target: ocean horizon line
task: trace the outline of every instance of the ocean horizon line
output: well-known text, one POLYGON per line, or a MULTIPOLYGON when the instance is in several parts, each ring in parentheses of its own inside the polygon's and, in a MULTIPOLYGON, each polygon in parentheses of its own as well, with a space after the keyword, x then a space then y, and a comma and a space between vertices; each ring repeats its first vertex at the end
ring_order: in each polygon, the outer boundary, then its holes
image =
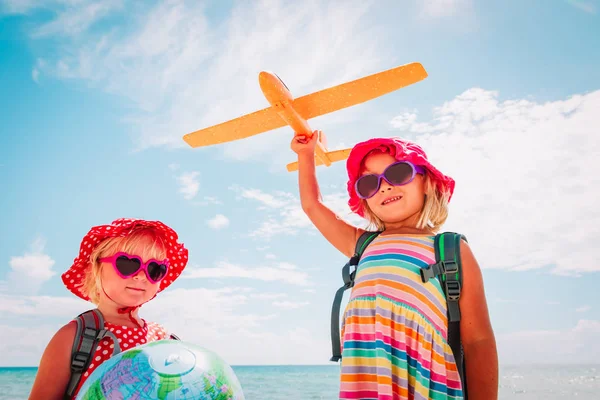
MULTIPOLYGON (((513 367, 565 367, 569 366, 578 367, 587 367, 600 368, 600 362, 596 363, 583 363, 567 362, 565 363, 520 363, 500 364, 500 368, 513 367)), ((339 367, 340 363, 332 363, 325 364, 231 364, 230 367, 250 367, 254 368, 263 367, 334 367, 339 367)), ((39 366, 0 366, 0 370, 15 369, 37 369, 39 366)))

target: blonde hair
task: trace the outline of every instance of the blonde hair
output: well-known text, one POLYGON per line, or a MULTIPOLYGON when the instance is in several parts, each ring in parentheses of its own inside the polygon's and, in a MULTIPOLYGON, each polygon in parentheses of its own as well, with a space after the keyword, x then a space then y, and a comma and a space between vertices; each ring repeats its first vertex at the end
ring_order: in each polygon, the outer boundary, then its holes
POLYGON ((90 255, 89 262, 82 282, 81 289, 82 294, 88 296, 93 303, 98 305, 102 288, 100 279, 101 273, 101 263, 99 259, 105 257, 109 257, 120 251, 141 257, 144 261, 151 258, 159 260, 167 258, 166 244, 159 232, 153 228, 145 227, 135 228, 128 236, 122 237, 114 237, 106 239, 96 246, 90 255), (141 249, 141 254, 137 253, 141 249))

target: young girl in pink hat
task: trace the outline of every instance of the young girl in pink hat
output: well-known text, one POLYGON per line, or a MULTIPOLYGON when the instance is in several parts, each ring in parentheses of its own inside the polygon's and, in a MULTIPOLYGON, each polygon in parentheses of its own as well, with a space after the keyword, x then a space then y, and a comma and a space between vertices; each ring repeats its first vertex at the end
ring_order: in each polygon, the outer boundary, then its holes
MULTIPOLYGON (((419 145, 397 138, 375 138, 358 144, 352 149, 347 161, 349 204, 352 211, 365 218, 381 232, 366 248, 357 267, 355 282, 343 317, 341 337, 342 349, 340 399, 464 399, 466 395, 448 339, 447 304, 440 284, 436 279, 423 283, 419 269, 435 262, 434 239, 448 215, 448 204, 453 193, 455 181, 434 168, 419 145)), ((460 298, 460 334, 464 351, 469 400, 497 400, 498 384, 498 366, 496 344, 487 308, 481 271, 466 241, 460 241, 463 280, 460 298)), ((347 257, 353 257, 357 240, 365 231, 346 223, 322 203, 316 176, 314 151, 319 131, 310 138, 295 136, 290 147, 298 154, 300 199, 303 209, 315 226, 330 243, 347 257)))
POLYGON ((77 327, 76 320, 71 321, 58 330, 44 351, 29 399, 51 400, 55 399, 74 398, 89 375, 102 363, 114 354, 115 348, 123 351, 150 342, 170 338, 169 334, 165 328, 157 323, 144 321, 138 314, 139 308, 171 284, 183 272, 188 260, 188 251, 183 245, 177 242, 178 236, 172 229, 160 222, 131 219, 118 219, 107 225, 93 227, 82 240, 79 254, 70 268, 62 276, 63 283, 75 295, 96 305, 105 324, 101 328, 105 337, 98 341, 87 362, 83 361, 78 371, 72 371, 72 352, 80 344, 75 342, 77 327), (77 374, 78 380, 71 380, 73 373, 77 374))

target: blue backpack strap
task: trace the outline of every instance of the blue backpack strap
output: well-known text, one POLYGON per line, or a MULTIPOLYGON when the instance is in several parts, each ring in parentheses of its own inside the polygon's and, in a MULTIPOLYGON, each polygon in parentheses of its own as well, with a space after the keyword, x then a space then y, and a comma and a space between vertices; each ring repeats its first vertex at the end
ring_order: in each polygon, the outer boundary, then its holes
POLYGON ((344 285, 339 288, 336 292, 332 307, 331 318, 331 330, 332 356, 330 361, 338 362, 341 358, 341 351, 339 319, 341 303, 345 290, 352 288, 354 285, 354 281, 358 264, 363 253, 366 248, 381 232, 365 231, 357 241, 354 254, 342 269, 342 274, 344 285), (355 268, 350 272, 351 266, 355 268))
POLYGON ((460 244, 461 240, 467 241, 466 236, 452 232, 447 232, 436 235, 434 245, 435 251, 436 263, 420 270, 423 283, 435 277, 439 280, 447 300, 448 318, 448 343, 452 350, 456 363, 457 368, 462 382, 464 399, 467 400, 467 385, 465 371, 465 364, 464 353, 460 336, 460 320, 461 318, 459 304, 460 295, 462 287, 462 268, 460 252, 460 244))
POLYGON ((81 380, 83 374, 89 366, 94 353, 99 341, 106 336, 110 336, 113 340, 114 344, 113 355, 120 352, 120 345, 113 333, 104 329, 104 320, 101 312, 97 309, 92 309, 85 312, 79 315, 75 318, 77 325, 75 337, 73 342, 71 358, 71 376, 65 394, 65 399, 71 399, 75 391, 81 380))

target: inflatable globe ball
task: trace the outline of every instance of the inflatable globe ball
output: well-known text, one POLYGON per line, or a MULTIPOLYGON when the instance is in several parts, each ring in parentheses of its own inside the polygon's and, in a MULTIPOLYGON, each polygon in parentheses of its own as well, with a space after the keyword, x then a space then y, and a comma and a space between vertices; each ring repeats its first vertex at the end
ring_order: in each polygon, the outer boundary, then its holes
POLYGON ((161 340, 133 348, 118 354, 101 364, 87 379, 78 394, 76 400, 128 399, 177 400, 244 400, 241 386, 232 368, 214 353, 201 347, 186 342, 175 340, 161 340))

